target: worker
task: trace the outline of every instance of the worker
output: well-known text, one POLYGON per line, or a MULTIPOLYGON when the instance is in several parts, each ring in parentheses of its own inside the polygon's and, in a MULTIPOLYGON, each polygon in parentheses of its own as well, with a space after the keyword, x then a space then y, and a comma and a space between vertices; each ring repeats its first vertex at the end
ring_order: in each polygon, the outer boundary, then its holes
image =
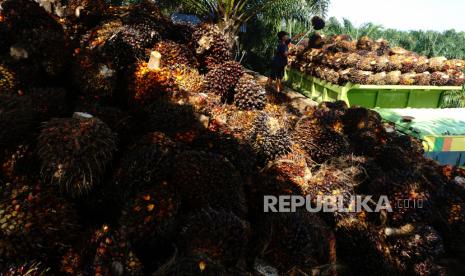
POLYGON ((283 89, 282 85, 282 81, 284 77, 285 68, 288 62, 288 50, 289 52, 288 46, 291 41, 288 36, 288 32, 282 31, 278 33, 278 44, 276 52, 274 57, 271 63, 271 71, 270 76, 268 79, 268 86, 273 87, 273 81, 276 81, 276 85, 275 88, 278 93, 283 89))

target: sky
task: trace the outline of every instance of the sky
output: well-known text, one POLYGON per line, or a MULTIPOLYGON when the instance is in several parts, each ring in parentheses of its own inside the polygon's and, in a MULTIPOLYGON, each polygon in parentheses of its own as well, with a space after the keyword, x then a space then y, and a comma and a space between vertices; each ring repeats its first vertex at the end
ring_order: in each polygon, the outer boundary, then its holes
POLYGON ((386 28, 392 28, 402 30, 431 30, 442 31, 450 29, 454 29, 458 31, 465 31, 465 0, 331 0, 328 16, 334 16, 339 19, 347 18, 357 26, 367 22, 371 22, 382 25, 386 28))

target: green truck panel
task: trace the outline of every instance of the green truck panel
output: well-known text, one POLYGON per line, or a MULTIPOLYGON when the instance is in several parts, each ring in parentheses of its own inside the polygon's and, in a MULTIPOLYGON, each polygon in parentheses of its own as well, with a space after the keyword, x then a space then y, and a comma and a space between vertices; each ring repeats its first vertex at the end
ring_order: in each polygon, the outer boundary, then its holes
POLYGON ((300 92, 306 96, 318 102, 342 100, 346 101, 349 106, 362 106, 368 108, 373 108, 377 107, 384 108, 436 108, 440 107, 444 91, 459 91, 463 88, 459 86, 414 86, 392 85, 385 85, 381 86, 375 85, 363 85, 348 83, 343 86, 336 85, 312 76, 308 76, 294 69, 288 69, 286 73, 286 81, 292 88, 300 92))

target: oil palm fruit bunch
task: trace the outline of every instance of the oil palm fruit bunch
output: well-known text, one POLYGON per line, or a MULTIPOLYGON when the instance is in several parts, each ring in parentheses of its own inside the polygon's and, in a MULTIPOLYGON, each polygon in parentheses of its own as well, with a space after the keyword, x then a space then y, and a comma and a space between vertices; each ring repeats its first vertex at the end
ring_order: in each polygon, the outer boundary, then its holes
POLYGON ((385 85, 386 83, 386 76, 387 76, 386 72, 379 72, 381 73, 377 73, 370 75, 370 76, 367 81, 369 83, 367 84, 381 85, 385 85))
POLYGON ((14 89, 16 85, 15 80, 15 74, 5 66, 1 64, 0 65, 0 94, 5 95, 9 95, 14 93, 14 89))
POLYGON ((376 72, 385 72, 387 68, 389 63, 389 59, 387 56, 383 55, 384 56, 380 56, 376 57, 375 64, 373 64, 373 71, 376 72))
POLYGON ((178 145, 169 138, 164 133, 158 132, 153 132, 147 134, 142 138, 128 148, 122 158, 121 163, 114 178, 124 199, 129 197, 134 193, 160 183, 166 179, 169 168, 172 165, 171 160, 178 150, 178 145))
POLYGON ((429 69, 428 71, 432 72, 439 71, 443 71, 445 67, 445 63, 447 60, 447 58, 443 57, 434 57, 429 59, 429 69))
POLYGON ((201 66, 209 70, 226 62, 232 60, 232 54, 229 47, 227 42, 217 26, 212 24, 200 24, 194 32, 192 36, 192 48, 194 49, 201 66))
POLYGON ((362 36, 357 42, 357 49, 359 50, 372 51, 375 49, 376 45, 376 44, 373 40, 366 36, 362 36))
POLYGON ((367 71, 352 69, 350 69, 349 78, 350 82, 355 83, 361 84, 363 85, 367 84, 373 73, 371 71, 367 71))
POLYGON ((98 100, 113 99, 117 88, 118 80, 115 66, 110 62, 97 62, 97 60, 89 51, 84 51, 78 54, 71 69, 73 84, 74 85, 79 88, 80 93, 84 96, 98 100))
POLYGON ((150 132, 157 131, 166 133, 174 139, 180 141, 189 142, 195 138, 198 133, 202 131, 202 126, 198 119, 198 115, 196 115, 192 106, 172 103, 164 100, 159 100, 150 105, 146 120, 145 129, 150 132))
POLYGON ((99 183, 105 172, 106 167, 110 164, 114 152, 116 148, 116 136, 107 125, 97 118, 95 118, 88 114, 75 114, 74 118, 55 118, 45 123, 42 127, 41 133, 38 139, 38 155, 42 164, 42 172, 45 178, 57 185, 70 194, 74 196, 78 196, 91 191, 94 185, 99 183))
POLYGON ((392 71, 387 73, 385 78, 386 84, 391 85, 395 85, 399 84, 400 80, 400 78, 402 74, 400 70, 395 70, 397 71, 392 71))
POLYGON ((400 169, 405 168, 414 169, 421 165, 420 160, 423 160, 424 150, 421 140, 411 136, 407 135, 390 134, 387 137, 387 142, 383 147, 377 159, 378 163, 384 168, 391 169, 400 169))
POLYGON ((324 28, 325 26, 325 20, 318 16, 314 16, 313 18, 312 16, 311 22, 314 30, 320 30, 324 28))
POLYGON ((193 149, 200 150, 206 150, 212 153, 224 156, 226 158, 240 171, 241 175, 245 177, 254 174, 256 167, 256 157, 253 151, 249 145, 242 142, 230 135, 220 135, 210 132, 202 134, 194 140, 191 146, 193 149))
POLYGON ((379 151, 386 141, 386 132, 381 121, 381 116, 376 112, 361 107, 351 108, 347 110, 342 118, 344 129, 344 133, 347 134, 351 144, 354 149, 356 154, 363 154, 372 155, 379 152, 379 151))
POLYGON ((158 42, 153 50, 160 52, 162 59, 162 66, 170 67, 184 65, 190 67, 197 67, 197 62, 193 54, 190 49, 186 46, 169 40, 158 42))
MULTIPOLYGON (((148 251, 142 249, 151 248, 160 248, 163 246, 169 246, 172 239, 175 223, 175 218, 178 213, 180 201, 177 194, 173 183, 167 181, 163 181, 159 183, 153 183, 151 187, 140 189, 128 202, 123 210, 120 222, 123 230, 127 233, 127 237, 136 250, 148 251)), ((152 258, 154 256, 152 251, 152 258)))
POLYGON ((381 56, 388 55, 391 48, 390 47, 389 42, 383 39, 380 39, 375 42, 375 51, 378 56, 381 56))
POLYGON ((240 217, 244 216, 246 212, 246 208, 243 183, 240 174, 232 164, 222 156, 200 151, 186 151, 176 156, 175 161, 177 165, 177 170, 173 174, 169 183, 173 183, 176 187, 181 197, 181 206, 182 210, 198 210, 209 206, 216 209, 223 210, 228 210, 233 212, 240 217))
POLYGON ((35 164, 36 162, 35 158, 34 151, 31 145, 25 144, 21 144, 15 147, 5 147, 1 153, 0 151, 0 163, 1 165, 0 170, 3 174, 3 175, 9 179, 13 179, 19 175, 27 175, 32 172, 32 174, 36 172, 35 164))
POLYGON ((234 96, 235 104, 239 109, 244 110, 261 110, 265 107, 266 101, 266 93, 265 89, 254 80, 253 76, 248 75, 244 74, 239 80, 235 88, 235 94, 234 96))
POLYGON ((174 99, 179 96, 180 92, 174 74, 177 71, 170 70, 169 68, 163 67, 157 70, 153 70, 149 68, 147 63, 143 62, 138 64, 137 68, 134 74, 130 101, 143 106, 145 105, 149 105, 154 101, 164 98, 170 99, 174 99))
POLYGON ((31 99, 40 115, 42 121, 46 121, 52 117, 61 117, 66 115, 67 111, 67 92, 64 88, 60 87, 33 87, 27 91, 28 94, 31 99))
POLYGON ((415 78, 415 82, 417 85, 428 86, 431 84, 431 75, 428 71, 421 73, 417 73, 414 78, 415 78))
POLYGON ((261 113, 255 120, 253 124, 253 128, 248 139, 261 162, 265 163, 276 159, 291 152, 292 142, 290 135, 285 127, 281 126, 279 122, 276 118, 271 117, 264 113, 261 113))
POLYGON ((2 3, 2 21, 0 25, 6 24, 11 39, 10 56, 7 60, 13 70, 18 71, 26 70, 29 75, 20 74, 25 84, 29 84, 33 81, 42 81, 40 77, 55 77, 61 74, 65 68, 69 57, 66 47, 63 29, 37 2, 30 0, 20 0, 16 1, 7 0, 2 3))
POLYGON ((215 93, 222 96, 226 100, 231 96, 230 93, 235 87, 239 80, 243 76, 244 70, 241 64, 235 61, 229 61, 215 67, 206 74, 205 79, 205 86, 208 91, 215 93))
POLYGON ((65 199, 56 194, 52 189, 35 180, 18 179, 10 183, 3 183, 0 190, 1 195, 0 208, 1 212, 0 219, 1 224, 0 229, 0 255, 2 259, 8 259, 13 260, 18 259, 27 255, 30 258, 43 260, 51 264, 57 261, 60 257, 73 243, 79 230, 77 222, 77 217, 72 205, 65 199))
MULTIPOLYGON (((352 178, 349 174, 333 165, 328 165, 324 164, 317 171, 313 172, 313 176, 308 179, 308 182, 304 190, 305 195, 310 197, 310 198, 315 205, 321 196, 335 196, 342 199, 342 204, 344 208, 349 208, 351 201, 351 197, 356 194, 354 190, 357 185, 356 179, 352 178)), ((347 214, 336 211, 326 218, 330 225, 335 225, 339 221, 345 218, 347 214)), ((359 170, 355 166, 352 170, 359 170)), ((333 159, 330 163, 336 163, 333 159)), ((353 215, 353 213, 349 213, 349 215, 353 215)), ((346 171, 350 171, 348 168, 346 171)))
POLYGON ((103 55, 111 59, 114 65, 120 70, 124 70, 133 65, 139 60, 144 60, 146 57, 146 48, 150 48, 153 44, 159 40, 159 36, 155 33, 152 33, 147 30, 141 25, 124 25, 119 30, 115 31, 113 35, 106 40, 102 48, 103 55))
POLYGON ((415 226, 410 225, 403 228, 412 228, 404 233, 396 236, 396 232, 402 232, 402 230, 387 228, 385 231, 388 235, 387 240, 390 252, 394 259, 396 265, 396 269, 401 273, 412 275, 440 275, 441 269, 437 262, 438 257, 444 254, 444 247, 442 239, 438 232, 433 227, 426 225, 415 226))
POLYGON ((36 129, 39 124, 39 113, 38 113, 29 97, 25 96, 21 97, 0 95, 0 146, 7 148, 6 147, 18 144, 26 141, 32 138, 36 133, 36 129))
POLYGON ((69 0, 66 6, 66 13, 69 20, 78 24, 83 24, 88 27, 96 26, 105 15, 105 13, 108 8, 106 1, 102 0, 69 0))
POLYGON ((401 61, 402 65, 401 72, 405 73, 414 72, 415 66, 415 65, 418 61, 418 56, 414 54, 410 54, 408 55, 403 57, 402 62, 401 61))
POLYGON ((376 56, 368 55, 369 56, 365 56, 360 59, 355 68, 359 70, 368 71, 373 71, 377 61, 377 57, 376 56))
POLYGON ((405 73, 400 76, 399 84, 402 85, 414 85, 415 83, 415 78, 416 74, 414 73, 405 73))
POLYGON ((23 275, 32 276, 45 276, 49 274, 50 273, 50 269, 43 265, 39 262, 33 261, 29 261, 24 263, 18 264, 10 264, 0 271, 0 274, 6 276, 25 276, 23 275))
POLYGON ((361 273, 367 275, 371 273, 381 273, 384 275, 390 275, 395 272, 384 236, 383 234, 378 232, 377 230, 362 219, 350 217, 338 222, 336 229, 336 245, 339 259, 342 264, 348 266, 352 274, 361 273))
POLYGON ((450 80, 450 76, 443 72, 433 72, 431 75, 431 79, 430 81, 432 85, 439 86, 444 86, 448 84, 450 80))
POLYGON ((239 275, 231 272, 226 268, 217 262, 213 261, 211 257, 204 255, 197 255, 193 256, 174 256, 172 260, 170 260, 161 266, 152 276, 168 276, 191 275, 203 275, 207 276, 226 275, 239 275))
POLYGON ((419 56, 417 59, 416 63, 414 65, 414 71, 417 73, 422 73, 428 71, 429 67, 429 62, 430 62, 428 58, 424 56, 419 56))
POLYGON ((144 275, 143 270, 143 266, 135 254, 125 236, 125 232, 118 230, 111 230, 109 226, 103 225, 100 229, 96 230, 90 241, 93 250, 95 246, 95 255, 92 256, 91 263, 88 270, 91 275, 126 275, 135 276, 144 275))
POLYGON ((278 269, 280 273, 285 273, 295 267, 306 273, 310 273, 314 267, 330 263, 330 246, 331 232, 324 222, 316 214, 304 212, 306 211, 300 211, 288 213, 271 213, 266 216, 263 225, 259 227, 258 233, 259 237, 257 246, 261 258, 274 267, 278 269))
POLYGON ((465 62, 464 60, 456 59, 452 59, 450 60, 446 60, 444 63, 444 70, 448 70, 463 71, 463 70, 465 67, 465 62))
POLYGON ((182 254, 189 256, 205 255, 212 259, 211 260, 227 267, 234 267, 244 255, 249 238, 250 232, 249 224, 232 213, 220 210, 216 210, 211 208, 205 208, 186 216, 177 243, 178 248, 182 254))
POLYGON ((293 134, 293 140, 304 148, 303 149, 308 153, 310 158, 309 162, 323 163, 331 158, 340 156, 346 153, 349 149, 349 145, 345 137, 329 127, 322 124, 316 118, 304 116, 296 124, 293 134))

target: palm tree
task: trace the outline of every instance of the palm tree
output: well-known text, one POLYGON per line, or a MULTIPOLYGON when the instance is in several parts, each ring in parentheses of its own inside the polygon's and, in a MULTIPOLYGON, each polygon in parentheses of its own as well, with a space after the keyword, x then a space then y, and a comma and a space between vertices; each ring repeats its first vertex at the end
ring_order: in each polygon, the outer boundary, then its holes
POLYGON ((293 19, 301 21, 309 21, 312 14, 318 14, 324 16, 328 9, 330 0, 156 0, 161 4, 170 5, 178 10, 193 13, 209 20, 217 24, 227 40, 232 50, 236 43, 238 34, 242 25, 252 19, 258 16, 266 21, 269 20, 280 21, 284 18, 288 20, 293 19))

